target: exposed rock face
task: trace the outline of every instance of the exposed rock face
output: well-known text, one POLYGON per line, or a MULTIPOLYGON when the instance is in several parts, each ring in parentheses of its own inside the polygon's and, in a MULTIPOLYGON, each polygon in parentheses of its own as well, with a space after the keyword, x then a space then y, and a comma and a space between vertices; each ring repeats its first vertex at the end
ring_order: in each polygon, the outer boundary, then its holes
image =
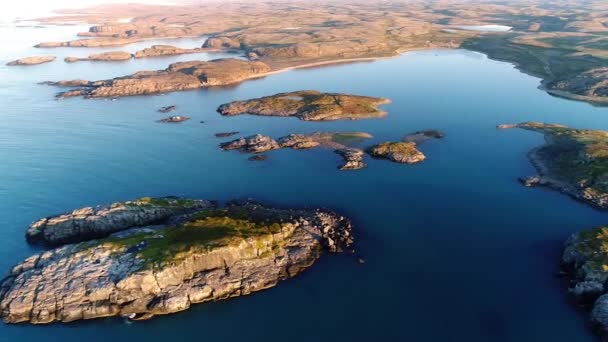
POLYGON ((15 60, 7 63, 8 66, 15 66, 34 65, 46 63, 50 62, 55 60, 57 58, 54 56, 34 56, 30 57, 27 57, 15 60))
POLYGON ((363 161, 364 156, 364 152, 360 149, 347 146, 347 142, 353 142, 373 137, 367 133, 357 132, 318 132, 309 135, 299 134, 293 134, 274 140, 270 137, 259 135, 236 139, 232 141, 220 144, 220 148, 224 150, 231 150, 238 149, 243 152, 254 153, 264 152, 280 148, 307 149, 318 147, 324 147, 333 149, 337 153, 344 159, 344 164, 339 167, 342 170, 353 170, 363 168, 367 166, 363 161))
POLYGON ((58 97, 80 96, 91 97, 114 97, 151 94, 234 84, 250 78, 259 77, 270 71, 270 67, 262 62, 254 62, 236 59, 220 59, 211 61, 200 62, 199 61, 172 63, 167 69, 159 71, 141 71, 129 76, 100 81, 90 82, 88 87, 76 89, 58 94, 58 97))
POLYGON ((44 218, 33 223, 27 228, 26 239, 31 242, 40 242, 53 245, 83 241, 90 239, 104 237, 112 233, 134 227, 140 227, 155 224, 192 211, 208 208, 212 208, 216 205, 208 201, 190 200, 185 200, 177 198, 143 198, 137 200, 113 203, 109 206, 87 207, 63 214, 44 218))
POLYGON ((136 58, 141 58, 161 56, 176 55, 192 53, 198 53, 202 52, 207 51, 207 49, 199 48, 194 48, 190 49, 180 48, 174 46, 168 45, 154 45, 149 48, 146 48, 142 50, 136 51, 133 56, 136 58))
POLYGON ((572 236, 567 240, 562 258, 563 265, 567 271, 569 276, 570 284, 569 292, 574 295, 579 303, 585 306, 591 306, 591 321, 593 325, 605 338, 608 337, 608 289, 606 286, 608 279, 608 254, 604 246, 608 241, 608 229, 605 225, 604 226, 577 233, 572 236))
POLYGON ((412 164, 421 162, 426 159, 425 155, 417 149, 417 144, 414 142, 385 142, 373 146, 368 149, 368 153, 373 157, 386 159, 400 163, 412 164))
POLYGON ((344 164, 339 167, 340 170, 355 170, 367 167, 367 164, 363 162, 364 155, 363 151, 359 149, 349 148, 345 148, 341 149, 338 149, 334 151, 341 156, 344 160, 344 164))
POLYGON ((287 93, 282 93, 270 96, 244 101, 237 101, 221 105, 218 109, 219 114, 230 116, 244 114, 249 114, 267 116, 278 116, 282 117, 293 116, 306 121, 319 121, 347 119, 351 120, 381 117, 386 115, 386 112, 379 110, 378 106, 389 103, 388 99, 354 95, 330 93, 323 93, 312 90, 307 90, 287 93))
POLYGON ((353 242, 350 222, 344 217, 322 210, 292 210, 268 208, 252 202, 231 203, 224 209, 201 211, 180 225, 157 228, 135 229, 123 232, 106 239, 57 248, 31 257, 14 267, 0 287, 0 312, 7 323, 29 322, 36 324, 49 323, 55 321, 68 322, 77 320, 120 315, 138 319, 146 319, 156 315, 168 314, 188 309, 192 304, 244 295, 274 286, 280 281, 294 276, 314 263, 323 250, 338 252, 350 248, 353 242))
POLYGON ((107 52, 96 54, 92 54, 85 58, 71 57, 67 57, 63 60, 68 63, 71 63, 79 61, 123 61, 131 59, 132 55, 130 53, 122 51, 110 51, 112 52, 107 52))
POLYGON ((576 129, 560 125, 529 122, 511 125, 503 125, 504 128, 520 128, 537 132, 544 134, 546 144, 529 152, 528 157, 537 170, 539 174, 524 179, 522 183, 527 186, 546 186, 559 191, 593 206, 599 209, 608 209, 608 131, 576 129))
POLYGON ((224 150, 240 150, 244 152, 255 153, 261 153, 280 148, 279 144, 273 139, 267 136, 258 134, 256 135, 250 136, 238 139, 228 142, 220 144, 220 148, 224 150))

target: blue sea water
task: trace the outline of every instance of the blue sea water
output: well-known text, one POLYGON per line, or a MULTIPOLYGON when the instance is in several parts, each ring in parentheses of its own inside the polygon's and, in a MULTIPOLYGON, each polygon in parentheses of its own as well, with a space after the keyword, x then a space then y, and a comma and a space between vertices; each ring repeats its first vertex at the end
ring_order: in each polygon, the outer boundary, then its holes
MULTIPOLYGON (((54 99, 57 88, 36 84, 41 81, 71 79, 105 79, 144 69, 159 69, 176 60, 225 58, 226 54, 201 54, 113 63, 80 62, 66 65, 63 56, 87 56, 93 49, 34 49, 29 47, 38 41, 70 39, 77 27, 17 28, 0 26, 0 41, 8 48, 0 50, 0 272, 6 272, 15 264, 38 250, 25 243, 24 234, 27 225, 38 218, 79 207, 145 196, 173 195, 224 200, 249 197, 286 206, 326 206, 350 216, 356 224, 357 249, 367 262, 360 266, 351 255, 327 255, 305 273, 274 288, 250 296, 195 306, 186 312, 131 324, 117 318, 43 326, 0 324, 0 341, 165 341, 169 340, 268 341, 361 341, 384 340, 421 341, 595 341, 587 325, 587 313, 574 306, 561 279, 556 276, 562 243, 571 233, 608 222, 608 216, 551 190, 523 188, 516 178, 535 172, 525 157, 528 150, 544 142, 540 134, 519 130, 496 131, 497 124, 532 120, 564 124, 582 128, 608 129, 608 109, 549 96, 537 88, 540 80, 521 73, 508 63, 493 61, 480 54, 463 50, 438 50, 407 53, 394 59, 289 71, 232 87, 111 100, 54 99), (367 169, 351 172, 338 171, 339 156, 325 150, 271 152, 266 162, 249 162, 246 155, 219 151, 214 133, 225 131, 281 136, 291 133, 346 130, 370 132, 376 141, 394 140, 421 129, 437 129, 446 133, 446 138, 420 146, 429 159, 412 167, 370 158, 367 169), (315 123, 288 118, 222 117, 214 111, 220 103, 301 89, 363 94, 390 98, 387 118, 359 121, 315 123), (60 56, 56 62, 31 67, 5 67, 9 59, 46 53, 60 56), (176 126, 159 124, 158 107, 177 104, 177 113, 194 119, 176 126)), ((205 38, 192 38, 170 43, 186 47, 199 46, 205 38)), ((148 41, 126 47, 130 52, 157 42, 148 41)))

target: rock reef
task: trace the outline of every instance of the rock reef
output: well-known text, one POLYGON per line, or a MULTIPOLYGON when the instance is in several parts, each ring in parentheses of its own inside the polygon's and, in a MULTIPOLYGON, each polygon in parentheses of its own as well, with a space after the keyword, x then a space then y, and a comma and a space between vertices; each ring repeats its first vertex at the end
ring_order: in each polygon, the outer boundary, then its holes
POLYGON ((427 159, 425 155, 417 149, 416 143, 412 142, 383 142, 370 147, 367 151, 372 157, 386 159, 400 163, 412 164, 421 162, 427 159))
MULTIPOLYGON (((270 67, 265 63, 230 58, 208 61, 200 61, 182 62, 171 64, 166 70, 152 71, 141 71, 129 76, 114 78, 114 79, 89 82, 84 86, 60 93, 57 97, 83 96, 88 98, 113 97, 153 94, 176 91, 228 85, 238 83, 251 78, 260 77, 270 71, 270 67)), ((57 83, 49 82, 47 84, 69 84, 69 81, 61 81, 57 83)))
POLYGON ((64 246, 35 255, 16 265, 0 285, 0 312, 5 322, 42 324, 56 321, 65 322, 111 316, 121 316, 139 320, 186 310, 193 304, 245 295, 275 286, 278 282, 292 277, 314 264, 323 251, 338 252, 352 248, 353 240, 351 223, 344 217, 326 210, 280 209, 268 207, 252 202, 234 201, 222 208, 204 209, 191 214, 183 221, 158 227, 134 228, 115 234, 105 239, 64 246))
POLYGON ((576 129, 560 125, 531 122, 508 125, 500 125, 499 128, 520 128, 541 133, 545 136, 545 144, 528 152, 529 159, 538 171, 538 175, 520 179, 525 186, 533 186, 540 185, 552 188, 600 209, 608 210, 608 131, 576 129))
POLYGON ((159 120, 160 123, 178 123, 190 120, 190 117, 177 115, 176 116, 172 116, 159 120))
POLYGON ((361 149, 347 146, 350 143, 373 137, 367 133, 359 132, 319 132, 311 134, 292 134, 275 140, 270 137, 258 134, 252 136, 244 137, 220 144, 220 148, 224 150, 239 150, 246 153, 261 153, 282 148, 301 149, 309 149, 317 147, 331 148, 344 159, 343 165, 339 166, 339 170, 354 170, 363 168, 367 166, 363 161, 364 153, 361 149))
POLYGON ((34 65, 46 63, 54 61, 57 58, 54 56, 34 56, 30 57, 27 57, 15 60, 7 63, 6 65, 11 66, 19 66, 34 65))
POLYGON ((113 233, 130 228, 150 225, 163 222, 180 215, 186 214, 192 211, 213 208, 215 204, 208 201, 192 200, 169 197, 161 198, 144 198, 123 202, 116 202, 109 205, 101 206, 80 208, 60 215, 43 218, 31 224, 27 229, 26 238, 30 242, 52 245, 85 241, 89 239, 105 237, 113 233))
POLYGON ((265 97, 243 101, 237 101, 221 105, 217 110, 221 115, 230 116, 244 114, 285 117, 292 116, 307 121, 350 120, 384 117, 387 113, 381 110, 377 106, 389 103, 388 99, 345 94, 327 93, 311 90, 305 90, 296 92, 282 93, 265 97))

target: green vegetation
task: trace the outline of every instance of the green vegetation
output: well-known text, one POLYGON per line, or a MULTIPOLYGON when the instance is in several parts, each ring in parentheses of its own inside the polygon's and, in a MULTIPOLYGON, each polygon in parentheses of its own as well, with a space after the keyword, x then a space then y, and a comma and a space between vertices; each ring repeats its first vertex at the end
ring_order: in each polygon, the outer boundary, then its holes
POLYGON ((548 168, 551 176, 560 179, 577 188, 584 188, 591 193, 600 194, 608 194, 608 131, 576 129, 563 126, 538 123, 525 123, 517 126, 522 128, 542 132, 547 136, 548 143, 537 151, 537 154, 548 168))
POLYGON ((582 231, 577 234, 575 246, 576 250, 585 257, 588 265, 597 270, 608 272, 608 226, 603 226, 588 230, 582 231))
POLYGON ((282 225, 271 220, 255 222, 246 218, 250 215, 245 209, 209 210, 198 213, 187 222, 170 227, 148 232, 142 232, 124 237, 112 237, 102 240, 101 244, 109 244, 134 253, 144 261, 144 268, 160 263, 178 260, 180 253, 194 249, 204 251, 209 251, 213 249, 239 243, 246 239, 259 237, 256 249, 263 249, 264 245, 263 240, 271 240, 270 235, 281 232, 282 225))
POLYGON ((238 101, 222 105, 217 109, 222 115, 230 115, 247 114, 273 116, 295 116, 301 119, 313 121, 348 119, 359 119, 384 116, 386 112, 379 110, 378 106, 390 102, 386 99, 345 94, 327 93, 311 90, 305 90, 288 93, 282 93, 270 96, 244 101, 238 101))
POLYGON ((385 142, 373 146, 370 150, 371 155, 385 155, 390 154, 411 155, 415 155, 420 153, 416 147, 416 143, 410 142, 385 142))

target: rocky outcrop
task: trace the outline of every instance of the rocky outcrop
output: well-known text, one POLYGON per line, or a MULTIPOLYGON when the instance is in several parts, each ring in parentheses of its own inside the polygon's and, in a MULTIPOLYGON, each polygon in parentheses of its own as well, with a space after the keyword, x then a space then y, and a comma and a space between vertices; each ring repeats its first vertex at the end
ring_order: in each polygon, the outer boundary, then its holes
POLYGON ((132 58, 132 54, 122 51, 110 51, 112 52, 107 52, 95 54, 92 54, 85 58, 72 57, 68 57, 64 58, 64 62, 71 63, 79 61, 123 61, 128 60, 132 58))
POLYGON ((243 101, 236 101, 221 105, 217 110, 221 115, 230 116, 242 114, 248 114, 266 116, 277 116, 282 117, 293 116, 306 121, 318 121, 341 120, 346 119, 351 120, 382 117, 387 113, 380 110, 378 106, 389 103, 387 99, 345 94, 327 93, 311 90, 288 92, 265 97, 243 101))
POLYGON ((260 153, 281 148, 302 149, 309 149, 317 147, 331 148, 344 159, 344 164, 339 167, 340 170, 353 170, 363 168, 367 166, 363 161, 364 156, 364 152, 360 149, 347 146, 348 142, 355 142, 373 137, 367 133, 357 132, 319 132, 306 135, 302 134, 291 134, 275 140, 267 136, 257 135, 236 139, 219 145, 222 150, 240 150, 247 153, 260 153))
POLYGON ((576 299, 580 305, 591 308, 591 323, 604 338, 608 338, 608 289, 606 285, 608 280, 608 253, 605 247, 608 242, 608 227, 603 226, 573 234, 566 242, 562 258, 562 262, 570 283, 569 291, 576 299))
POLYGON ((290 278, 314 264, 323 251, 338 252, 351 248, 353 241, 350 221, 330 211, 277 209, 250 202, 232 202, 222 209, 200 211, 180 224, 161 227, 133 229, 116 234, 106 239, 65 246, 35 255, 16 265, 0 285, 0 313, 6 323, 26 322, 40 324, 57 321, 66 322, 119 315, 133 319, 145 319, 186 310, 193 304, 245 295, 272 287, 282 280, 290 278))
POLYGON ((86 48, 99 47, 118 46, 130 44, 138 41, 138 39, 132 39, 124 38, 126 39, 114 38, 101 38, 99 39, 81 39, 69 41, 61 42, 43 42, 35 45, 34 47, 39 48, 46 48, 69 47, 84 47, 86 48))
POLYGON ((604 210, 608 209, 608 149, 608 131, 576 129, 561 125, 532 122, 516 124, 500 125, 499 128, 520 128, 541 133, 545 136, 545 144, 532 150, 528 154, 529 159, 538 172, 537 175, 519 179, 526 187, 545 186, 557 190, 585 203, 604 210))
POLYGON ((224 49, 241 49, 242 47, 240 41, 229 37, 217 36, 219 37, 211 37, 207 39, 203 45, 203 48, 224 49))
POLYGON ((182 62, 171 64, 167 69, 158 71, 141 71, 129 76, 115 78, 113 79, 90 82, 88 87, 78 88, 58 94, 58 97, 83 96, 90 98, 103 97, 115 97, 152 94, 175 91, 228 85, 240 82, 250 78, 259 77, 270 71, 270 67, 262 62, 255 62, 236 59, 220 59, 211 61, 202 61, 182 62))
POLYGON ((389 160, 400 163, 412 164, 421 162, 427 159, 425 155, 417 149, 417 144, 414 142, 385 142, 373 146, 366 151, 371 155, 376 158, 388 159, 389 160))
POLYGON ((344 160, 344 163, 338 168, 341 170, 354 170, 361 169, 367 167, 367 164, 363 162, 364 154, 363 150, 352 148, 343 148, 335 150, 335 153, 339 154, 344 160))
POLYGON ((160 123, 178 123, 190 120, 190 117, 185 116, 181 116, 177 115, 178 116, 172 116, 159 120, 160 123))
POLYGON ((210 49, 198 48, 190 48, 192 49, 180 48, 169 45, 154 45, 149 48, 146 48, 135 52, 133 55, 134 58, 141 58, 163 56, 178 55, 182 54, 199 53, 204 52, 210 49))
POLYGON ((143 198, 131 201, 113 203, 107 206, 87 207, 59 215, 47 217, 33 223, 27 228, 26 237, 28 241, 53 245, 83 241, 91 239, 104 237, 119 231, 135 227, 146 226, 166 221, 179 215, 206 208, 213 208, 215 204, 208 201, 190 200, 169 197, 165 198, 143 198))
POLYGON ((7 63, 6 65, 11 66, 19 66, 34 65, 46 63, 54 61, 57 58, 54 56, 34 56, 30 57, 27 57, 15 60, 7 63))
POLYGON ((261 153, 280 148, 279 144, 273 139, 267 136, 259 134, 245 137, 228 142, 220 144, 220 148, 224 150, 241 150, 242 152, 255 153, 261 153))

